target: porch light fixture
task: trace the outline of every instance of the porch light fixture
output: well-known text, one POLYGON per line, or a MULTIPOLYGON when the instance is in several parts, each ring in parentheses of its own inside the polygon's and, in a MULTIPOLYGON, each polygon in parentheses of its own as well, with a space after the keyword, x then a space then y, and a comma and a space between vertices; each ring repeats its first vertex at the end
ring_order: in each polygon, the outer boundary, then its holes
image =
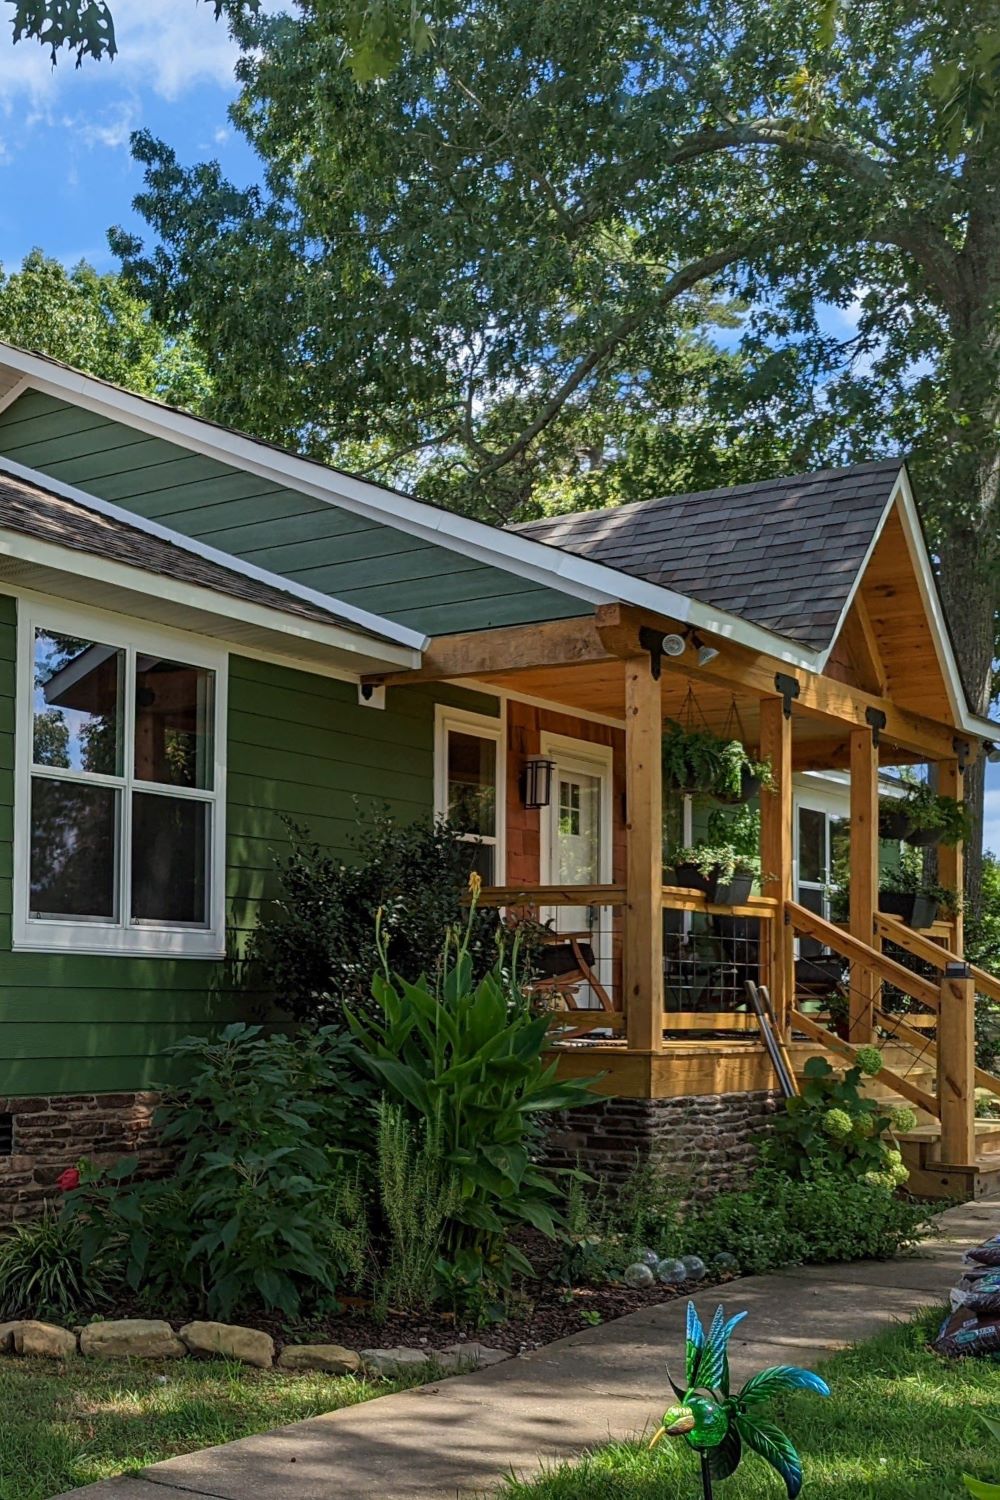
POLYGON ((1000 761, 1000 746, 995 741, 989 740, 984 740, 983 745, 984 751, 988 760, 994 763, 1000 761))
POLYGON ((522 774, 522 799, 525 809, 539 809, 551 805, 552 779, 556 761, 541 755, 533 755, 526 758, 522 774))
POLYGON ((719 656, 719 650, 705 643, 696 631, 690 631, 691 644, 697 649, 697 663, 699 667, 705 667, 719 656))

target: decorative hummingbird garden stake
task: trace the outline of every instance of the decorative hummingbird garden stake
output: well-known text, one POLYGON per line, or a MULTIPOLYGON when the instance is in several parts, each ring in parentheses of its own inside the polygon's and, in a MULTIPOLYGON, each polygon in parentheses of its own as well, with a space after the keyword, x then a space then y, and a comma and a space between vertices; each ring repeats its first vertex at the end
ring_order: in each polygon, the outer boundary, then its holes
POLYGON ((788 1437, 760 1414, 760 1408, 776 1396, 791 1389, 807 1389, 825 1397, 830 1394, 827 1384, 812 1372, 791 1365, 768 1368, 749 1379, 735 1397, 730 1392, 728 1345, 734 1328, 747 1315, 744 1311, 726 1321, 723 1307, 717 1308, 706 1337, 693 1303, 689 1302, 687 1311, 686 1388, 679 1387, 667 1372, 678 1403, 667 1410, 649 1445, 652 1449, 664 1436, 681 1436, 700 1457, 704 1500, 713 1500, 713 1480, 722 1480, 733 1474, 742 1460, 744 1444, 766 1460, 785 1481, 789 1500, 798 1496, 803 1484, 800 1458, 788 1437))

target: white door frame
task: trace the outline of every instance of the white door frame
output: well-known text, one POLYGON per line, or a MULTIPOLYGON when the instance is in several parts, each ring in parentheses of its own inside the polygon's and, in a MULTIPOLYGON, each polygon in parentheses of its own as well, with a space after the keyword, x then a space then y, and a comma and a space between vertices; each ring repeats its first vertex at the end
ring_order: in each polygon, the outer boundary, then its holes
MULTIPOLYGON (((613 747, 558 734, 543 731, 540 737, 540 753, 557 764, 552 780, 552 801, 543 811, 540 845, 540 871, 542 884, 557 884, 554 842, 553 836, 558 809, 558 769, 599 777, 600 782, 599 863, 599 883, 610 884, 613 877, 613 747)), ((611 936, 612 908, 603 906, 596 910, 597 926, 594 943, 597 976, 607 989, 613 982, 611 936), (602 943, 600 939, 605 933, 608 939, 602 943)), ((552 920, 557 930, 567 908, 550 908, 540 914, 542 920, 552 920)))

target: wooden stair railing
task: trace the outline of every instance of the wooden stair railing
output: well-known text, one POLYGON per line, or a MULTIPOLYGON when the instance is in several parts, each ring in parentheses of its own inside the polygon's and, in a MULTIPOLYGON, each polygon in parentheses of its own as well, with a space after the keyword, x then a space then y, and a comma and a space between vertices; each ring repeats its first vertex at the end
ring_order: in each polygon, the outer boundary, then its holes
MULTIPOLYGON (((794 1009, 791 1014, 793 1029, 797 1030, 852 1062, 856 1060, 860 1048, 844 1040, 808 1016, 794 1009)), ((895 1070, 884 1065, 878 1075, 879 1081, 887 1083, 899 1094, 935 1118, 940 1120, 940 1110, 937 1096, 929 1093, 895 1070)))
POLYGON ((787 918, 797 934, 811 937, 832 949, 848 961, 860 963, 883 980, 933 1011, 937 1011, 939 1000, 938 987, 929 980, 913 972, 839 927, 796 903, 789 901, 786 905, 787 918))

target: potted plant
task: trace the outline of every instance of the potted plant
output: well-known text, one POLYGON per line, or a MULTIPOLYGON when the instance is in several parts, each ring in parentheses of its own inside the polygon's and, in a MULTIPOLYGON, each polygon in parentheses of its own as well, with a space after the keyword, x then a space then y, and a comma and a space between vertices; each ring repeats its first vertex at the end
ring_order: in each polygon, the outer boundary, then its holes
POLYGON ((741 852, 732 843, 724 844, 702 844, 678 849, 673 855, 672 863, 678 885, 686 888, 700 890, 712 905, 740 905, 749 898, 755 878, 759 875, 759 861, 741 852))
POLYGON ((940 909, 953 914, 958 908, 957 894, 948 888, 925 881, 918 857, 914 855, 902 860, 898 868, 884 872, 881 880, 878 902, 879 910, 897 917, 907 925, 918 930, 929 928, 937 918, 940 909))
POLYGON ((903 798, 881 798, 879 805, 879 833, 882 838, 895 841, 902 840, 914 847, 938 844, 953 846, 971 836, 971 820, 965 803, 938 793, 927 782, 911 782, 903 798))
POLYGON ((661 754, 664 786, 688 795, 710 792, 719 775, 723 742, 707 730, 689 729, 677 721, 668 721, 662 737, 661 754))
POLYGON ((775 786, 770 759, 754 760, 748 753, 740 740, 734 739, 722 743, 719 757, 719 769, 712 788, 712 795, 721 802, 735 804, 745 804, 758 794, 763 787, 773 790, 775 786))

